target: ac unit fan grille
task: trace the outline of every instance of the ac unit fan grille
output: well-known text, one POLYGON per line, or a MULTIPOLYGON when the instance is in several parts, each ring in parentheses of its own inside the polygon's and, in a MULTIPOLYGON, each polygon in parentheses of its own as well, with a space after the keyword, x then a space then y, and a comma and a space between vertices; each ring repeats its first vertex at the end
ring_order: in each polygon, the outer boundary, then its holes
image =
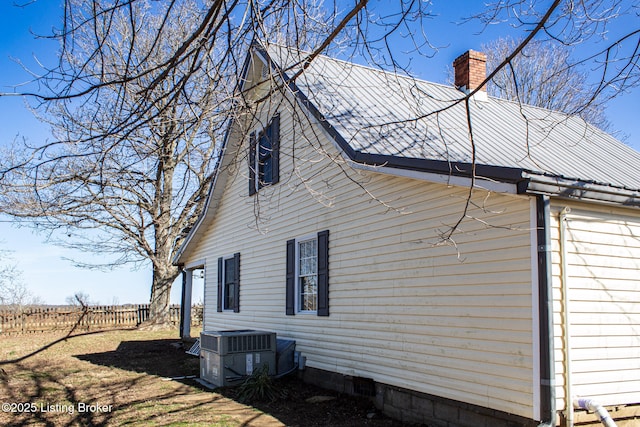
POLYGON ((271 334, 261 334, 259 335, 251 335, 231 336, 227 337, 227 348, 229 353, 238 352, 252 352, 272 350, 271 334))
POLYGON ((213 351, 214 352, 218 352, 218 337, 216 336, 207 335, 203 334, 202 336, 201 334, 201 348, 205 350, 213 351))

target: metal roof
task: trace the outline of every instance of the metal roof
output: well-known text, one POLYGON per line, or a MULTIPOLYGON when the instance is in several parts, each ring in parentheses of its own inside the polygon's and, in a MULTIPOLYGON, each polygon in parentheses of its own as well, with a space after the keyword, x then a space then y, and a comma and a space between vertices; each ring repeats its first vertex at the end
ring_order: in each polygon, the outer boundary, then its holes
MULTIPOLYGON (((319 55, 307 64, 308 54, 274 45, 266 49, 255 45, 243 68, 245 74, 255 53, 270 64, 278 79, 282 79, 329 133, 347 156, 354 161, 369 165, 383 165, 393 168, 469 177, 475 164, 475 176, 517 185, 518 192, 555 195, 561 197, 640 207, 640 153, 577 117, 491 97, 469 100, 469 107, 474 145, 470 142, 464 93, 452 87, 428 82, 319 55), (293 81, 288 80, 304 67, 304 71, 293 81)), ((227 179, 225 164, 231 161, 223 153, 212 183, 205 208, 172 261, 176 264, 183 263, 189 248, 197 242, 214 216, 227 179)), ((226 148, 236 139, 227 131, 224 144, 226 148)))
MULTIPOLYGON (((435 161, 445 164, 472 164, 473 157, 463 93, 453 87, 428 82, 319 55, 305 69, 290 86, 316 110, 316 114, 347 146, 343 148, 355 159, 385 158, 395 160, 435 161)), ((640 153, 578 117, 491 97, 476 98, 469 101, 469 108, 475 152, 475 165, 518 171, 521 176, 534 175, 629 190, 635 193, 640 187, 640 153)), ((302 66, 307 54, 271 45, 264 53, 285 76, 293 76, 302 66)))

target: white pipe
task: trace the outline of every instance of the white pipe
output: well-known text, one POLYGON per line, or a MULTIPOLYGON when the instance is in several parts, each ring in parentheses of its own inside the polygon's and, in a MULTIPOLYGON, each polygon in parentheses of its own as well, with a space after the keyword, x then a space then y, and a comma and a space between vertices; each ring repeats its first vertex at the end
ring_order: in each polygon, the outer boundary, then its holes
POLYGON ((615 422, 610 416, 607 410, 601 405, 597 402, 591 399, 581 398, 576 398, 573 402, 573 406, 577 409, 585 409, 592 412, 595 412, 598 416, 602 424, 607 427, 617 427, 615 422))
POLYGON ((570 325, 569 298, 568 286, 569 287, 567 270, 568 266, 567 258, 568 254, 566 236, 566 228, 567 216, 571 211, 570 207, 565 207, 561 212, 559 216, 559 233, 561 272, 562 298, 563 312, 563 327, 564 367, 564 395, 566 423, 566 427, 574 427, 574 418, 572 401, 571 380, 571 358, 570 325))

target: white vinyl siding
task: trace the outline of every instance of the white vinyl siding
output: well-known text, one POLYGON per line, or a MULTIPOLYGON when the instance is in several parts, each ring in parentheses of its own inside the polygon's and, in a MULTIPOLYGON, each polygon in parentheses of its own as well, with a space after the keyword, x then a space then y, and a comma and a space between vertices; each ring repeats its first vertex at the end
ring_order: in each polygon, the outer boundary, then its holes
MULTIPOLYGON (((569 323, 571 393, 575 397, 593 398, 603 405, 616 405, 640 402, 640 296, 640 219, 626 216, 624 210, 583 211, 574 204, 565 224, 569 323)), ((564 409, 564 361, 562 285, 560 252, 556 251, 554 258, 554 283, 556 290, 556 350, 559 408, 564 409)), ((557 240, 559 236, 558 212, 554 216, 553 228, 557 240)), ((556 247, 561 247, 556 239, 556 247)))
MULTIPOLYGON (((297 349, 306 357, 308 366, 356 376, 533 418, 533 385, 534 369, 532 308, 530 206, 529 199, 476 190, 467 216, 451 239, 442 238, 464 211, 468 189, 349 169, 323 132, 294 128, 289 103, 280 105, 281 131, 280 184, 266 188, 249 198, 243 165, 233 169, 211 225, 189 258, 213 258, 237 251, 242 252, 241 313, 216 313, 216 286, 206 286, 206 330, 262 328, 296 340, 297 349), (329 293, 331 312, 329 317, 285 315, 286 240, 327 229, 331 230, 329 249, 329 293)), ((215 269, 208 269, 206 283, 217 283, 215 269)), ((266 121, 274 111, 261 112, 266 121)))

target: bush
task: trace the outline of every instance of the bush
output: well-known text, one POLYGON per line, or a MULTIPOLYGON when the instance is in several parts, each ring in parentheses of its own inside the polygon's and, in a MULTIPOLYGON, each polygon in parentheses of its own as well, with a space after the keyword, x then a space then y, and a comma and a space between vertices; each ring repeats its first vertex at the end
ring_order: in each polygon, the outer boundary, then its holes
POLYGON ((282 394, 277 385, 269 374, 269 366, 265 364, 261 368, 254 371, 252 375, 247 378, 239 387, 237 396, 239 401, 243 403, 262 401, 276 401, 282 394))

